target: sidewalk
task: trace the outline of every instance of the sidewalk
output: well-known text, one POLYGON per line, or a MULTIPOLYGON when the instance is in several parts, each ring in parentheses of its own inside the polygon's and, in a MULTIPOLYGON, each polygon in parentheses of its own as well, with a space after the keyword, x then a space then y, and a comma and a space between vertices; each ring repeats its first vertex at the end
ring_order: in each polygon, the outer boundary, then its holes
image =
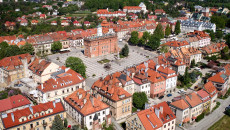
POLYGON ((199 122, 195 122, 193 125, 189 125, 186 129, 191 130, 196 130, 200 129, 202 130, 206 130, 210 127, 216 122, 222 118, 225 114, 224 115, 225 108, 229 105, 230 101, 230 97, 228 97, 228 98, 224 100, 218 99, 217 99, 221 104, 215 111, 211 113, 207 116, 203 117, 205 118, 203 119, 199 122))

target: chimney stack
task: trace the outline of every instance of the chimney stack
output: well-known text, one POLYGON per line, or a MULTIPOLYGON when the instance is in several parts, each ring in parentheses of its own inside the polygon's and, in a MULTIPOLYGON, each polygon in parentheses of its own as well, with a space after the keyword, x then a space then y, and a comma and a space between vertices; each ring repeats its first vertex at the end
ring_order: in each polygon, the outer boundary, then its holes
POLYGON ((41 89, 43 90, 44 89, 43 82, 41 85, 41 89))
POLYGON ((87 100, 84 98, 83 101, 84 105, 85 104, 87 100))
POLYGON ((15 122, 14 115, 15 114, 11 113, 11 117, 13 122, 15 122))
POLYGON ((90 99, 93 106, 94 106, 94 101, 93 96, 90 96, 90 99))
POLYGON ((160 106, 160 111, 162 115, 163 113, 163 106, 160 106))
POLYGON ((78 98, 81 99, 82 98, 82 94, 79 94, 78 98))

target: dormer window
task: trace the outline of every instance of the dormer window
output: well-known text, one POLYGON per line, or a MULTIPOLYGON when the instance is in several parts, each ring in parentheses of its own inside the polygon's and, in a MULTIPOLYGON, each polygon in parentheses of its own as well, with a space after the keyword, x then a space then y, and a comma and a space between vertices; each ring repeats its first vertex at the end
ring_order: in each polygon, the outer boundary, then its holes
POLYGON ((64 83, 61 83, 61 86, 64 86, 64 83))
POLYGON ((53 88, 56 88, 57 86, 58 85, 53 85, 53 88))

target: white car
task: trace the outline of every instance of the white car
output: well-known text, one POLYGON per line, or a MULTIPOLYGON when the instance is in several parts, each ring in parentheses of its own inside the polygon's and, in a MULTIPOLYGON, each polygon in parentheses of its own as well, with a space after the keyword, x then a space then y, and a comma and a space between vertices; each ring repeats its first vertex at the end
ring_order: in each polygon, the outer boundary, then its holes
POLYGON ((198 67, 195 67, 195 70, 200 71, 202 70, 198 67))

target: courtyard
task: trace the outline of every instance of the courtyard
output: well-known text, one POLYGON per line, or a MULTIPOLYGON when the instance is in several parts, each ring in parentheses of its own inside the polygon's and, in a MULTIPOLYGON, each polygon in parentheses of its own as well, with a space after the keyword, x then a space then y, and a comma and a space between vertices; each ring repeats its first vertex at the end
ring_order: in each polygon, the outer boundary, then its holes
MULTIPOLYGON (((53 62, 61 66, 64 65, 65 65, 65 61, 68 57, 72 56, 75 57, 79 57, 84 63, 87 66, 86 71, 87 77, 86 81, 87 89, 89 89, 94 82, 100 77, 104 77, 109 74, 126 69, 126 68, 140 63, 149 59, 153 59, 157 55, 153 52, 151 52, 135 46, 129 46, 129 56, 124 58, 117 59, 115 55, 118 55, 116 54, 111 54, 99 57, 91 58, 86 57, 83 53, 84 49, 85 48, 71 48, 71 51, 67 53, 63 53, 61 54, 59 53, 51 55, 48 56, 48 59, 53 62), (105 67, 104 67, 106 63, 101 63, 97 61, 101 61, 104 60, 106 59, 110 62, 106 62, 110 65, 109 69, 105 69, 105 67)), ((125 42, 118 44, 121 49, 124 46, 125 42)))

